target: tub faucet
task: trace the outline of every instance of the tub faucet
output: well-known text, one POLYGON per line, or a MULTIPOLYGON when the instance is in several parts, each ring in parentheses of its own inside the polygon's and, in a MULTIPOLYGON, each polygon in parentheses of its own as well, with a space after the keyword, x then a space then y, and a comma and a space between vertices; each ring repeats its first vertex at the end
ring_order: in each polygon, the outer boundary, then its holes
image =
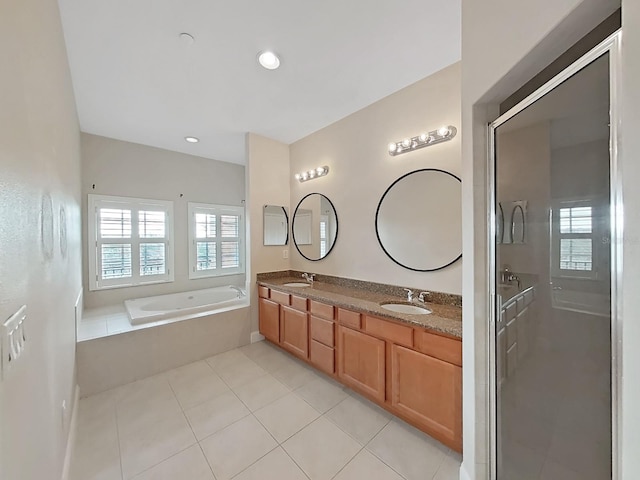
POLYGON ((246 296, 246 294, 245 290, 239 287, 233 285, 228 288, 235 290, 238 294, 238 298, 242 298, 242 297, 246 296))
POLYGON ((312 274, 304 273, 301 275, 308 283, 313 284, 315 276, 315 274, 312 274))

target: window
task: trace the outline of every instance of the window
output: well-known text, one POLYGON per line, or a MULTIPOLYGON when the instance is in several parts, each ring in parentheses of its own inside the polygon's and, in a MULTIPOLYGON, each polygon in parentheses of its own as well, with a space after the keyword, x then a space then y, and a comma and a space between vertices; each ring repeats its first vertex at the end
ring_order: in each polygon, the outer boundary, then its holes
POLYGON ((553 260, 552 271, 555 276, 593 279, 597 277, 597 269, 596 258, 598 245, 594 243, 599 234, 600 229, 597 209, 591 200, 564 201, 553 209, 553 260))
POLYGON ((321 258, 327 255, 328 233, 328 215, 320 215, 320 256, 321 258))
POLYGON ((172 232, 173 202, 166 201, 96 195, 89 194, 88 199, 89 204, 88 213, 89 233, 88 237, 89 267, 89 290, 95 290, 173 281, 173 256, 171 240, 172 232))
POLYGON ((241 207, 193 203, 188 204, 189 216, 189 279, 244 273, 244 211, 241 207))

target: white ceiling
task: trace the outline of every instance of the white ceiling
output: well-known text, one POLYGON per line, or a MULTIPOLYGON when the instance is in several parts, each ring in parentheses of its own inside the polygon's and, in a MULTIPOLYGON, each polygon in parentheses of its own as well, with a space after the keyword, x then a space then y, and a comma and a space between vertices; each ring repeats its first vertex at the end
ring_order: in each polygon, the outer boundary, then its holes
POLYGON ((235 163, 245 163, 245 132, 254 132, 289 144, 449 65, 460 59, 460 0, 347 0, 59 0, 81 129, 90 133, 235 163), (257 52, 268 49, 278 52, 282 61, 280 69, 268 72, 256 63, 257 52), (185 31, 196 37, 193 45, 185 45, 178 36, 185 31), (184 137, 190 135, 201 138, 199 144, 186 144, 184 137))

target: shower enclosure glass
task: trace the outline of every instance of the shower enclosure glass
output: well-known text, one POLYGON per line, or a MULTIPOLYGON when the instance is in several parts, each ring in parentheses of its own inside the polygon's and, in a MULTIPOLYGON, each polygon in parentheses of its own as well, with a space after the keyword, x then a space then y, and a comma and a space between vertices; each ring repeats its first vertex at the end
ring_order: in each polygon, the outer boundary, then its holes
POLYGON ((498 480, 558 479, 603 480, 612 478, 612 301, 612 159, 610 145, 610 53, 604 49, 602 54, 567 70, 566 79, 541 91, 537 99, 507 113, 493 125, 495 227, 491 254, 494 266, 495 317, 492 325, 495 425, 495 475, 498 480))

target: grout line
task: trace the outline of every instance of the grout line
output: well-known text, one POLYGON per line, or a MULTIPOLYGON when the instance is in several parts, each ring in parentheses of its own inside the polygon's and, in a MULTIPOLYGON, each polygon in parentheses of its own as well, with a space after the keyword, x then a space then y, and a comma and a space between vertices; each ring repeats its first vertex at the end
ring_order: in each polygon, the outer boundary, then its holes
POLYGON ((118 401, 116 400, 113 405, 114 413, 114 417, 116 426, 116 430, 118 442, 119 459, 121 478, 124 480, 124 475, 122 463, 122 450, 120 437, 120 433, 118 423, 118 401))
POLYGON ((387 426, 391 423, 392 419, 390 419, 384 427, 380 429, 380 430, 365 446, 366 450, 384 464, 401 477, 401 478, 406 479, 406 477, 398 471, 392 466, 383 459, 373 451, 367 447, 372 443, 374 439, 378 437, 387 426))

